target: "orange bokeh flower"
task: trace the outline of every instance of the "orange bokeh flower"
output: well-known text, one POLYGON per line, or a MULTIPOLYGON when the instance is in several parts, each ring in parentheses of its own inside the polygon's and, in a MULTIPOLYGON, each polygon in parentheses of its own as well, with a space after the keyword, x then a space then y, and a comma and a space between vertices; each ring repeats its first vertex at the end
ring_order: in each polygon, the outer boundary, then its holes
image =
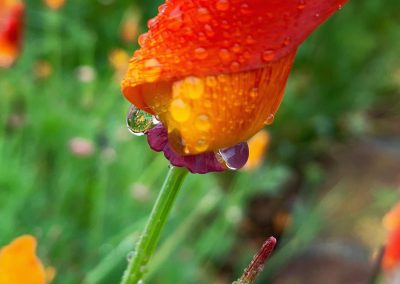
POLYGON ((46 278, 47 278, 45 270, 41 262, 35 254, 36 248, 36 241, 34 237, 27 235, 18 238, 0 250, 0 284, 42 284, 46 283, 46 278))
POLYGON ((0 68, 8 68, 14 63, 20 52, 21 45, 22 39, 23 15, 24 11, 24 6, 21 1, 15 0, 0 0, 0 68))
POLYGON ((143 110, 156 115, 168 129, 170 145, 180 154, 196 154, 228 147, 249 139, 265 125, 271 123, 280 104, 297 48, 309 34, 345 3, 348 0, 252 0, 214 0, 202 1, 180 0, 169 0, 159 8, 159 15, 148 22, 149 31, 139 37, 140 50, 136 51, 130 63, 129 70, 122 84, 122 91, 128 100, 143 110))
POLYGON ((57 10, 63 7, 65 3, 65 0, 44 0, 44 2, 46 5, 48 7, 53 10, 57 10))
POLYGON ((382 266, 384 270, 389 271, 395 268, 400 269, 400 202, 394 208, 386 214, 383 220, 384 225, 388 232, 388 238, 385 250, 383 257, 382 266))

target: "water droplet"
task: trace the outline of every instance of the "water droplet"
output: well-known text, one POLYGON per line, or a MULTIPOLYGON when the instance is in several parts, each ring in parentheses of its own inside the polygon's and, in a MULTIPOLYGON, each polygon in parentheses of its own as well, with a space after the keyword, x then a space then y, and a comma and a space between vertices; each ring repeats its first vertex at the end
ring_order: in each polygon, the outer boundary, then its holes
POLYGON ((216 77, 214 76, 209 76, 206 78, 206 82, 207 86, 211 87, 215 87, 217 84, 218 83, 216 77))
POLYGON ((259 93, 259 92, 258 88, 254 88, 252 89, 251 89, 250 93, 250 97, 253 98, 257 98, 259 93))
POLYGON ((127 261, 130 262, 132 260, 136 253, 134 252, 136 251, 132 251, 128 253, 127 256, 127 261))
POLYGON ((265 50, 262 54, 262 59, 267 62, 269 62, 275 59, 275 51, 271 50, 265 50))
POLYGON ((200 59, 198 60, 203 60, 207 58, 208 56, 207 50, 205 48, 199 47, 197 48, 196 48, 194 52, 195 52, 195 58, 200 59))
POLYGON ((232 72, 236 72, 240 71, 240 65, 239 63, 235 61, 236 62, 232 62, 232 65, 231 63, 230 68, 232 72))
POLYGON ((298 10, 304 10, 305 6, 305 0, 299 0, 298 7, 297 5, 298 10))
POLYGON ((203 139, 199 139, 196 143, 195 147, 196 151, 201 152, 205 152, 208 148, 209 144, 208 144, 207 140, 203 139))
POLYGON ((126 119, 126 123, 128 128, 131 133, 138 136, 142 136, 143 135, 155 125, 153 116, 150 114, 144 111, 139 109, 133 105, 131 105, 128 111, 128 113, 126 119))
POLYGON ((319 12, 318 14, 317 12, 314 16, 315 18, 319 18, 320 16, 319 12))
POLYGON ((211 37, 215 36, 215 33, 212 27, 210 26, 212 25, 206 24, 204 27, 205 32, 207 36, 211 37))
POLYGON ((229 5, 229 0, 219 0, 216 2, 216 6, 215 6, 218 11, 225 11, 229 10, 230 4, 229 5))
POLYGON ((155 17, 150 19, 149 19, 147 23, 148 28, 151 29, 155 28, 156 27, 158 23, 158 19, 155 17))
POLYGON ((195 121, 195 126, 198 130, 203 131, 208 131, 211 127, 210 119, 208 115, 202 114, 198 116, 195 121))
POLYGON ((208 10, 209 9, 203 8, 205 7, 201 7, 197 9, 197 17, 198 21, 202 23, 206 23, 210 21, 212 18, 208 10))
POLYGON ((175 31, 179 30, 182 27, 183 23, 182 16, 182 12, 180 9, 180 7, 178 7, 172 11, 169 16, 167 24, 168 29, 175 31))
POLYGON ((216 157, 221 164, 227 168, 232 170, 236 170, 242 168, 246 163, 248 159, 249 153, 248 143, 243 142, 229 148, 221 149, 216 153, 216 157))
POLYGON ((282 42, 283 46, 288 46, 289 45, 291 40, 290 37, 286 37, 283 42, 283 44, 282 42))
POLYGON ((241 5, 240 9, 241 13, 247 15, 252 13, 253 11, 249 5, 245 3, 241 5))
POLYGON ((241 45, 237 43, 236 43, 232 46, 231 50, 235 53, 241 53, 242 49, 241 45))
POLYGON ((250 44, 254 44, 256 42, 254 38, 250 35, 249 34, 246 38, 246 43, 252 45, 250 44))
POLYGON ((185 122, 190 119, 191 113, 191 107, 181 99, 179 97, 178 99, 174 99, 171 103, 170 108, 170 112, 173 119, 177 122, 185 122))
POLYGON ((218 53, 218 55, 222 62, 227 63, 231 62, 232 60, 232 56, 229 50, 225 49, 220 49, 218 53))
POLYGON ((202 97, 205 88, 204 83, 201 79, 198 78, 193 76, 190 76, 185 78, 182 82, 184 84, 185 88, 186 89, 182 90, 190 99, 198 99, 202 97))
POLYGON ((144 63, 145 73, 144 75, 147 82, 153 82, 158 80, 161 74, 162 68, 161 70, 161 66, 158 60, 154 58, 150 58, 152 59, 147 59, 144 63))
POLYGON ((145 33, 141 34, 138 38, 138 42, 141 47, 143 47, 145 44, 148 38, 148 33, 145 33))
POLYGON ((269 114, 267 118, 264 122, 264 124, 269 125, 270 125, 274 122, 275 116, 272 112, 271 114, 269 114))

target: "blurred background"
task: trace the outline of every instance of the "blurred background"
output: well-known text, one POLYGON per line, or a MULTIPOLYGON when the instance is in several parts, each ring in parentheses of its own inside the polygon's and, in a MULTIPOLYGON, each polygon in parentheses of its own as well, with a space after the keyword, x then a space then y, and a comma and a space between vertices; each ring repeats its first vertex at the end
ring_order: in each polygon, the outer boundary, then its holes
MULTIPOLYGON (((160 246, 151 264, 146 283, 229 283, 238 277, 268 235, 279 237, 279 245, 257 283, 367 283, 376 265, 376 258, 387 236, 381 218, 400 198, 400 1, 353 0, 347 5, 312 35, 300 49, 283 102, 273 125, 267 128, 268 149, 260 166, 238 172, 188 176, 163 235, 160 246)), ((125 126, 125 118, 129 105, 119 92, 119 82, 130 56, 137 47, 137 36, 146 30, 146 20, 156 15, 159 0, 38 1, 26 1, 25 32, 21 56, 13 68, 0 70, 0 247, 19 235, 29 233, 38 237, 40 256, 46 265, 57 269, 55 283, 118 283, 168 169, 164 156, 150 151, 144 138, 131 136, 125 126)))

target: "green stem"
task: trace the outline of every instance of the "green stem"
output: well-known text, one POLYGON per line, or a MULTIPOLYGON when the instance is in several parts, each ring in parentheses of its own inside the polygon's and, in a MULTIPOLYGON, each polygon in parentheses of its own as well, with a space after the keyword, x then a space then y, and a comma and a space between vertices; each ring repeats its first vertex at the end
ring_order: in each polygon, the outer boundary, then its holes
POLYGON ((135 284, 140 283, 144 274, 147 265, 156 247, 167 218, 176 198, 178 192, 182 184, 185 177, 188 173, 186 169, 181 168, 171 167, 171 168, 161 190, 157 199, 143 233, 137 245, 135 253, 133 257, 129 262, 123 278, 121 284, 135 284))

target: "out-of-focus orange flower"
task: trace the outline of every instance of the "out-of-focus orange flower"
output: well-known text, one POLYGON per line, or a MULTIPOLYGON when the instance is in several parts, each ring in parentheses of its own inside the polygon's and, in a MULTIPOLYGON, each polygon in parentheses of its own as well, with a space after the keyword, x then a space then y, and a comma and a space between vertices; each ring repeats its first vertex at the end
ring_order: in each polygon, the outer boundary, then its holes
POLYGON ((385 216, 383 220, 384 227, 389 231, 392 231, 398 228, 400 228, 400 203, 399 203, 389 211, 385 216))
POLYGON ((20 52, 22 39, 23 22, 24 6, 22 2, 17 0, 0 0, 0 68, 8 68, 14 63, 20 52))
POLYGON ((137 38, 140 18, 136 11, 128 11, 128 13, 127 14, 122 22, 121 29, 120 34, 121 32, 121 37, 125 42, 129 43, 133 43, 137 38))
POLYGON ((394 208, 386 214, 383 220, 384 225, 388 232, 388 238, 385 250, 383 257, 382 266, 385 271, 389 271, 395 268, 400 270, 400 202, 394 208))
POLYGON ((115 77, 120 80, 122 79, 128 68, 129 55, 128 54, 125 50, 118 48, 116 48, 111 51, 109 55, 109 61, 115 72, 115 77))
POLYGON ((260 130, 264 125, 272 122, 281 101, 297 48, 309 34, 344 4, 348 0, 252 0, 214 0, 204 1, 182 0, 169 0, 159 8, 159 14, 148 22, 149 31, 139 37, 140 48, 131 59, 128 72, 122 83, 122 90, 127 99, 139 108, 156 115, 167 128, 169 135, 169 142, 176 152, 185 155, 196 154, 228 147, 247 140, 260 130))
POLYGON ((36 240, 32 236, 26 235, 18 238, 0 250, 0 284, 42 284, 46 283, 46 272, 40 260, 35 254, 36 248, 36 240))
POLYGON ((61 8, 65 4, 65 0, 44 0, 45 5, 49 7, 49 8, 53 10, 57 10, 61 8))
POLYGON ((264 129, 260 131, 255 135, 248 141, 249 149, 249 157, 247 162, 244 168, 244 170, 250 170, 248 171, 254 170, 260 167, 262 163, 264 155, 268 148, 270 140, 270 136, 268 132, 268 131, 264 130, 264 129))
POLYGON ((42 79, 46 79, 51 76, 52 72, 52 67, 50 63, 48 61, 44 60, 39 60, 35 63, 34 68, 34 72, 37 78, 42 79))

